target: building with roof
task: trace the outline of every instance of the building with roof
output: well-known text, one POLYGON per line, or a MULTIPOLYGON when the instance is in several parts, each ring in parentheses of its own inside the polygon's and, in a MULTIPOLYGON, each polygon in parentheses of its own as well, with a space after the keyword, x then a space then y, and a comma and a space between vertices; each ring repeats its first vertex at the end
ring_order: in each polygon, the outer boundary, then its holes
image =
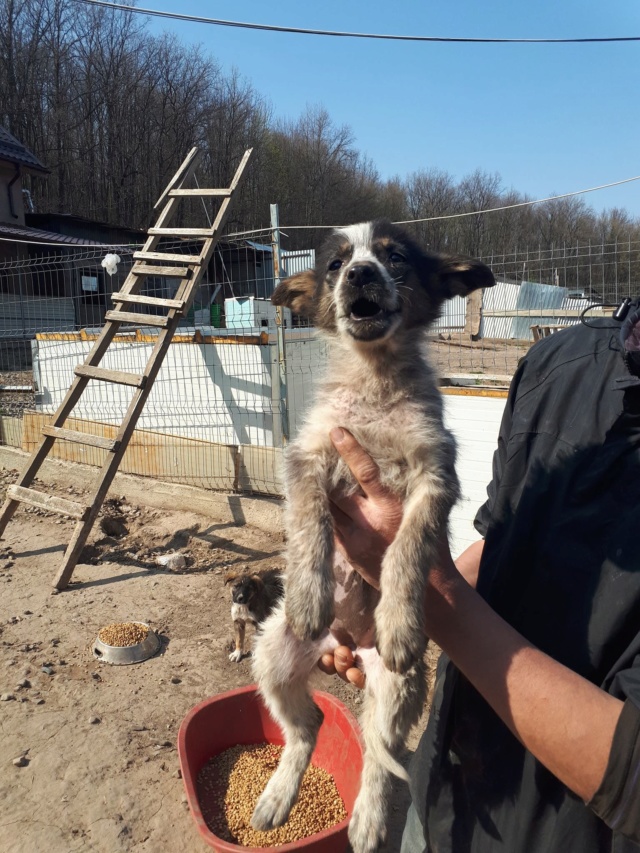
POLYGON ((25 174, 47 175, 49 171, 31 151, 3 127, 0 127, 0 238, 5 237, 0 242, 0 260, 18 258, 22 254, 11 238, 11 231, 25 228, 25 200, 29 204, 29 194, 23 190, 22 182, 25 174))

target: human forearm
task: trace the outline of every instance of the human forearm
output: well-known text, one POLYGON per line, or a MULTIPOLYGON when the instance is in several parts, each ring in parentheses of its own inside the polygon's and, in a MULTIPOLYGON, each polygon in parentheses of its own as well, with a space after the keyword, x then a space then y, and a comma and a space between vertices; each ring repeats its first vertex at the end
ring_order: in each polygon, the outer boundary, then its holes
POLYGON ((622 708, 622 703, 535 648, 494 612, 451 566, 432 573, 425 605, 425 611, 428 634, 445 652, 529 751, 574 792, 588 802, 604 776, 614 731, 622 708))
POLYGON ((478 574, 481 558, 484 547, 484 538, 476 541, 462 552, 455 560, 456 567, 460 573, 472 588, 476 588, 478 574))

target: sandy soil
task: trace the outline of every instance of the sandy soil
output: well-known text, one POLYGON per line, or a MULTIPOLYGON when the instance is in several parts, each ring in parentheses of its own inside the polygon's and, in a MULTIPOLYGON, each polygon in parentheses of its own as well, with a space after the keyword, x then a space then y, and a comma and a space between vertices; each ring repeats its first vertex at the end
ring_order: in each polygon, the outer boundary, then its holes
MULTIPOLYGON (((207 696, 252 682, 248 658, 236 665, 227 659, 232 643, 229 588, 223 583, 226 570, 250 567, 253 571, 281 565, 282 536, 189 513, 162 511, 130 503, 124 495, 105 503, 103 528, 97 524, 68 591, 51 596, 51 586, 74 522, 22 505, 0 541, 0 723, 2 735, 0 746, 0 849, 5 853, 121 853, 177 853, 209 850, 199 837, 189 813, 178 769, 176 741, 179 724, 188 711, 207 696), (93 658, 92 645, 100 628, 110 623, 131 620, 147 621, 162 638, 161 654, 137 666, 109 666, 93 658), (158 567, 155 556, 178 551, 185 555, 187 566, 178 572, 158 567)), ((395 790, 387 851, 397 851, 407 802, 406 786, 399 784, 395 790)), ((338 695, 357 715, 359 703, 358 693, 335 678, 321 677, 320 687, 338 695)), ((0 500, 18 472, 0 470, 0 500)), ((70 486, 59 494, 77 499, 83 492, 70 486)), ((410 740, 407 758, 417 742, 420 726, 410 740)))

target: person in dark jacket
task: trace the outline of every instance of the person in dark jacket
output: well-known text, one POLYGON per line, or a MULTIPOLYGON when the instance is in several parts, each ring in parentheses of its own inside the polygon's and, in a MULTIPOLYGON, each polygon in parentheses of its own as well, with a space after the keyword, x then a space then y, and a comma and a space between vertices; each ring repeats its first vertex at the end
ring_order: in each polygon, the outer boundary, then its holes
MULTIPOLYGON (((440 564, 430 575, 425 604, 427 633, 443 650, 438 668, 432 712, 410 768, 412 801, 403 838, 401 853, 640 853, 640 300, 634 301, 623 324, 612 320, 589 320, 542 340, 522 359, 510 388, 493 463, 493 479, 474 523, 481 538, 453 563, 444 542, 440 564)), ((401 523, 401 508, 380 486, 375 465, 348 433, 338 430, 332 436, 335 445, 362 485, 363 495, 336 502, 334 513, 338 546, 371 585, 377 585, 381 557, 401 523)), ((361 687, 363 678, 348 648, 342 647, 320 665, 361 687)))

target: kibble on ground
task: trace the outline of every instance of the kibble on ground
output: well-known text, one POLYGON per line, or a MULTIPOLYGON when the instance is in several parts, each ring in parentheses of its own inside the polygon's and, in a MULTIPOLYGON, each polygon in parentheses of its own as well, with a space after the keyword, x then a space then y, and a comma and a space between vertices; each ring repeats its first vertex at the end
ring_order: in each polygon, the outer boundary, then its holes
POLYGON ((107 645, 117 647, 124 647, 136 645, 144 641, 148 634, 148 627, 139 623, 127 622, 122 623, 115 623, 102 628, 98 633, 99 640, 107 645))
POLYGON ((348 816, 332 776, 322 768, 310 765, 304 776, 298 800, 292 810, 288 820, 283 826, 267 831, 256 831, 250 825, 250 820, 257 801, 276 768, 284 747, 269 744, 235 746, 213 758, 201 769, 197 779, 197 792, 201 811, 209 829, 222 840, 250 847, 274 847, 299 840, 336 825, 348 816))

